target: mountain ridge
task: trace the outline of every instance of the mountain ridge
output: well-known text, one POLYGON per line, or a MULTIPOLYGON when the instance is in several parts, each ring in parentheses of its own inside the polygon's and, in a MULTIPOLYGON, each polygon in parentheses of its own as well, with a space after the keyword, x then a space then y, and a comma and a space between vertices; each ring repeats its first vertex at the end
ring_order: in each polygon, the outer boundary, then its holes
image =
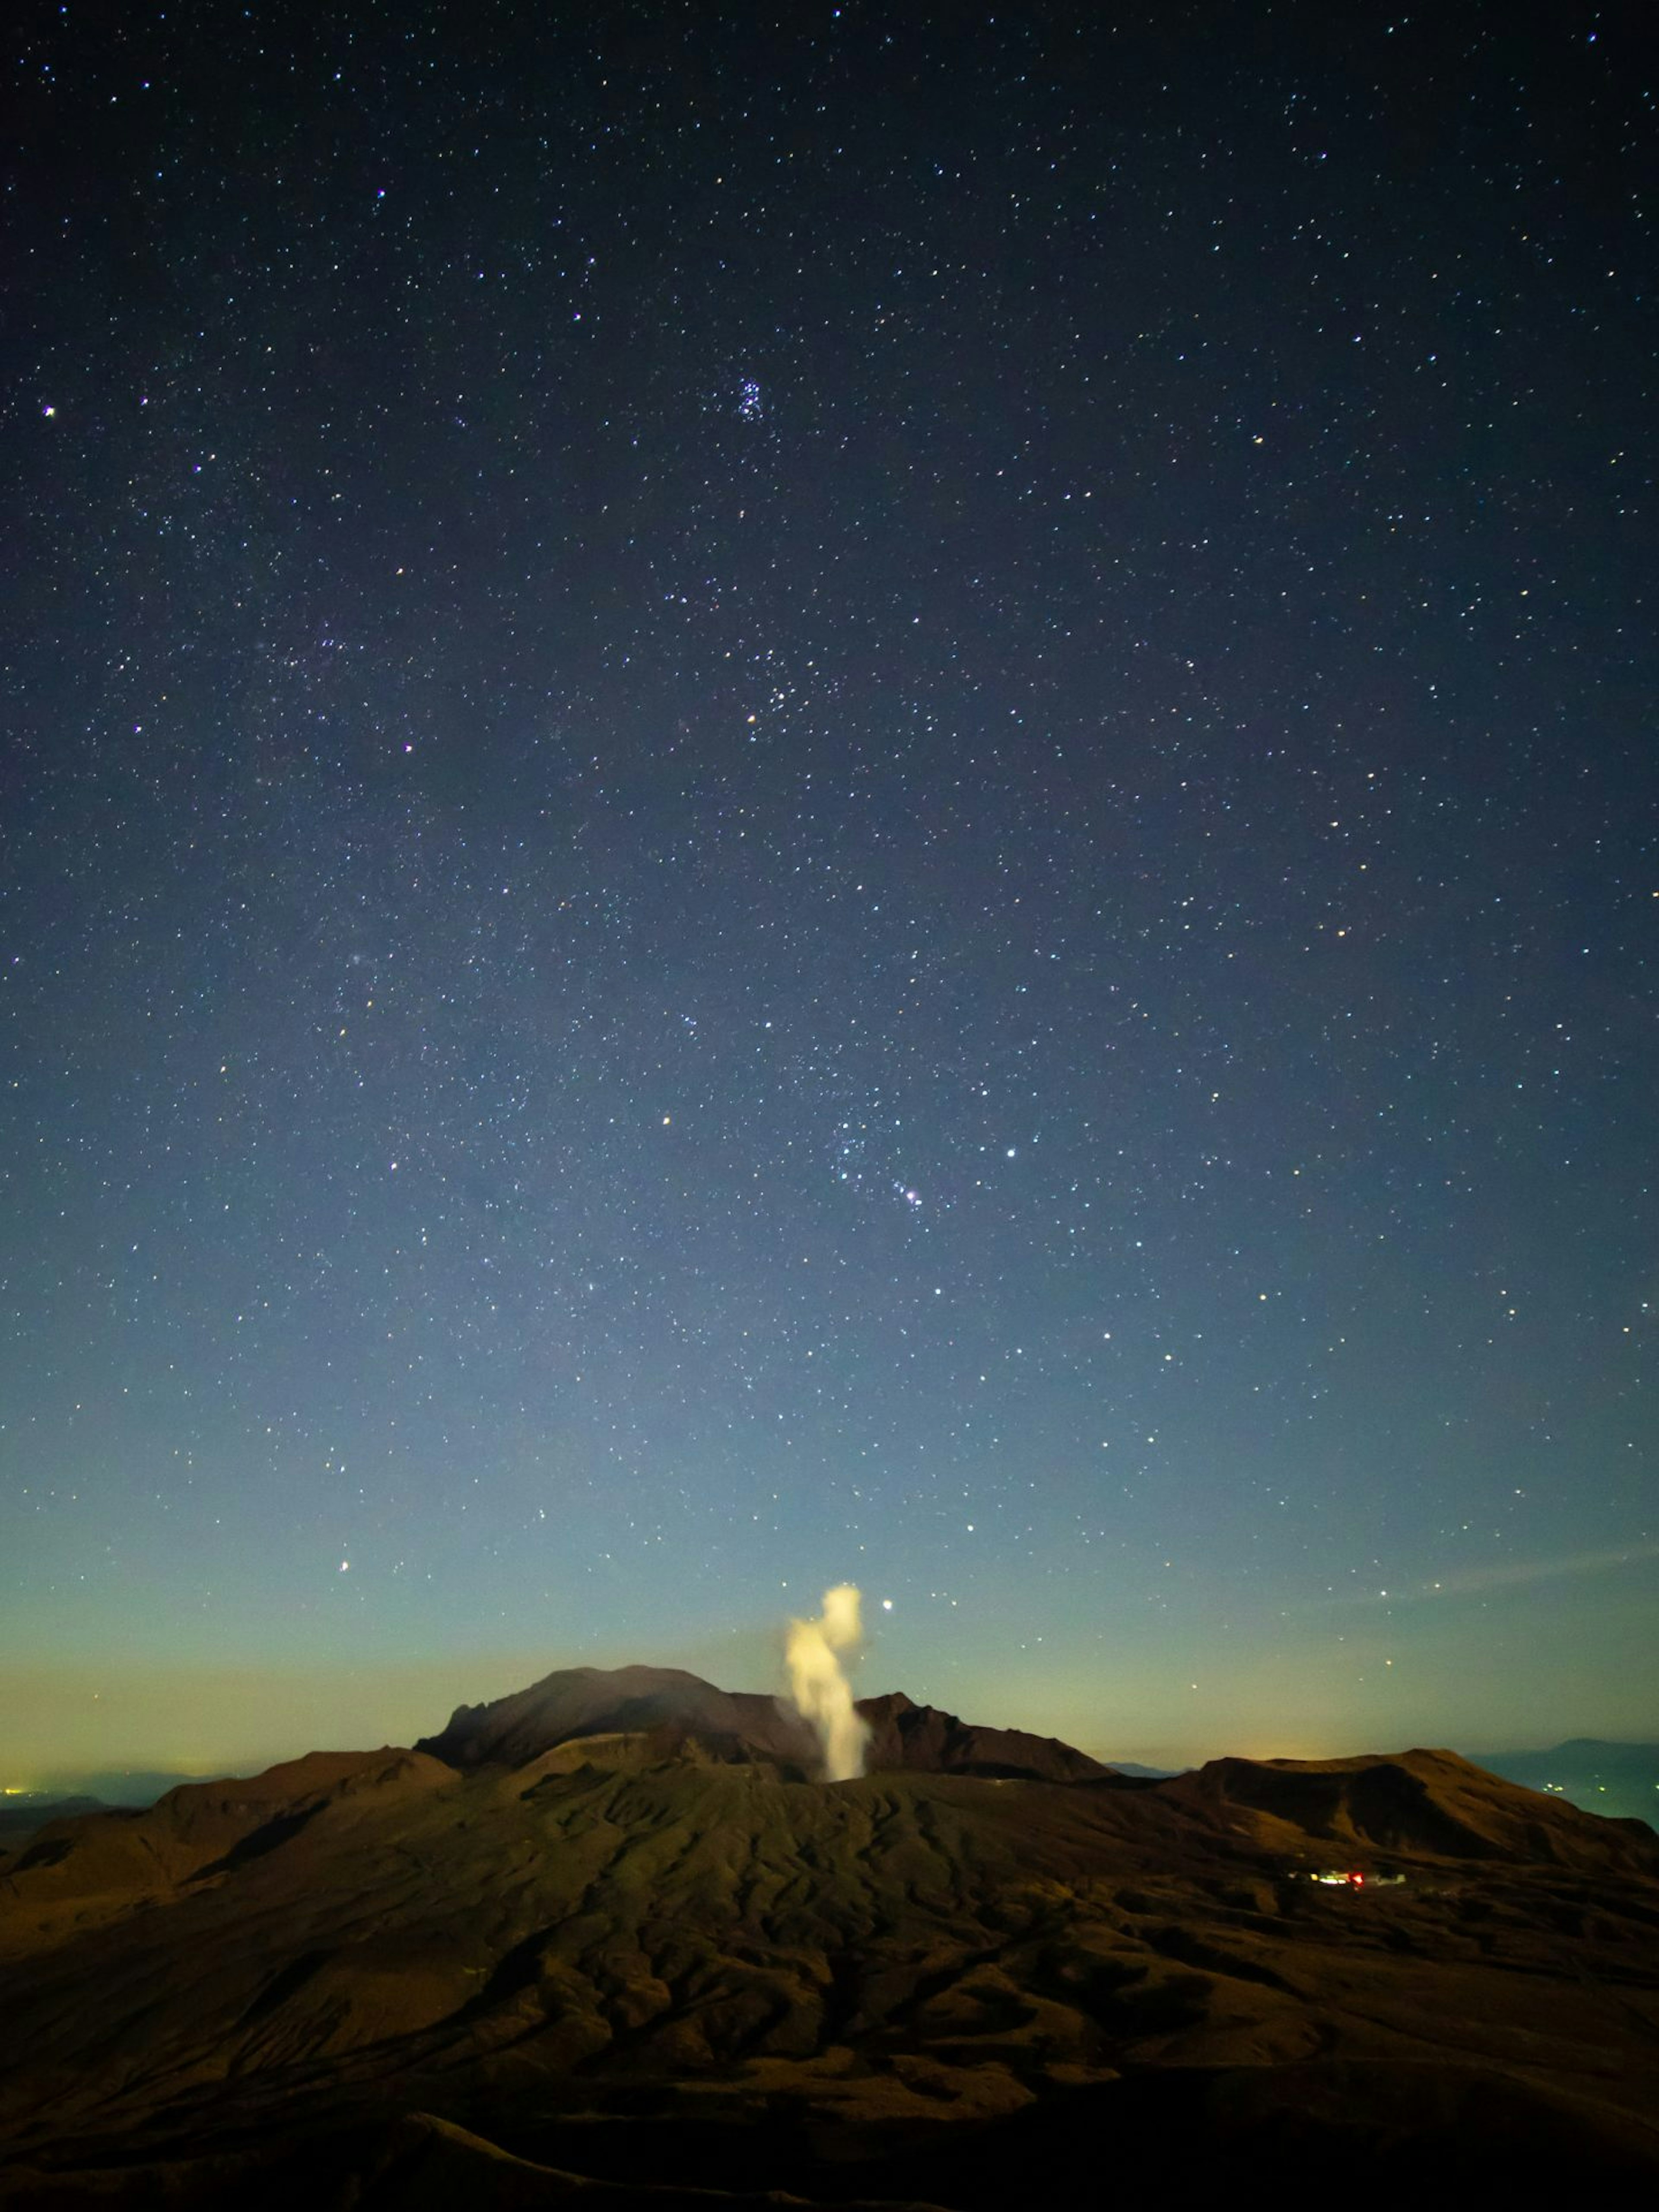
MULTIPOLYGON (((570 1741, 597 1735, 668 1729, 690 1733, 730 1757, 757 1756, 776 1759, 810 1775, 820 1759, 810 1725, 781 1698, 721 1689, 684 1670, 635 1666, 611 1670, 587 1667, 556 1671, 521 1691, 479 1705, 459 1705, 437 1735, 418 1739, 416 1748, 463 1769, 486 1764, 520 1765, 570 1741)), ((1070 1780, 1104 1775, 1110 1770, 1072 1746, 1023 1731, 967 1724, 958 1716, 893 1692, 854 1703, 867 1731, 866 1770, 980 1772, 1012 1778, 1070 1780)))

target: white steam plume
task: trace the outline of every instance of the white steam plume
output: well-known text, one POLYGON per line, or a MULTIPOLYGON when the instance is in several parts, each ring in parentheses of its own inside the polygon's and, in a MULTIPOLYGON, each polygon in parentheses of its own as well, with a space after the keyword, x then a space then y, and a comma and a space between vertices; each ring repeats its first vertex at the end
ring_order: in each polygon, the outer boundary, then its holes
POLYGON ((862 1773, 868 1727, 854 1709, 851 1689, 836 1654, 860 1641, 860 1592, 856 1586, 843 1583, 823 1593, 822 1619, 791 1621, 786 1650, 794 1704, 820 1736, 825 1759, 825 1779, 832 1782, 855 1778, 862 1773))

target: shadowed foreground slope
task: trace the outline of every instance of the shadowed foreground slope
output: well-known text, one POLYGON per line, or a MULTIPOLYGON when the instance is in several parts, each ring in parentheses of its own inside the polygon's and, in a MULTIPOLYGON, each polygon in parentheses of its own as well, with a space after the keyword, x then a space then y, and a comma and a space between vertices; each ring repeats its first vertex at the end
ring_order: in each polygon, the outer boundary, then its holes
POLYGON ((0 1870, 0 2125, 9 2202, 275 2203, 303 2188, 310 2204, 700 2204, 780 2188, 807 2200, 987 2207, 1024 2200, 1032 2160, 1079 2173, 1077 2203, 1112 2183, 1202 2191, 1243 2156, 1271 2158, 1285 2178, 1354 2160, 1349 2202, 1421 2184, 1659 2176, 1659 1848, 1650 1836, 1503 1783, 1444 1752, 1316 1764, 1226 1760, 1164 1783, 1127 1782, 1044 1740, 976 1729, 897 1699, 872 1701, 889 1770, 829 1789, 804 1778, 805 1747, 776 1708, 655 1669, 554 1676, 514 1701, 462 1712, 423 1750, 314 1755, 251 1781, 181 1788, 148 1812, 55 1822, 0 1870), (1374 1877, 1364 1890, 1320 1887, 1307 1874, 1340 1864, 1374 1877), (1036 1760, 1076 1780, 1028 1779, 1036 1760))

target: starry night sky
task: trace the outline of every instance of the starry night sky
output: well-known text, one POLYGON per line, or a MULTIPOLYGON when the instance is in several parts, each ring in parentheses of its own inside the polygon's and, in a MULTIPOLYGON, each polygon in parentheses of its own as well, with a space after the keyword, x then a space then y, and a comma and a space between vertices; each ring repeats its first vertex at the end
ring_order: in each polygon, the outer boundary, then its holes
POLYGON ((736 1687, 775 1682, 785 1619, 857 1580, 875 1633, 857 1680, 1131 1758, 1539 1742, 1659 1723, 1659 1471, 1653 1393, 1659 1249, 1659 754, 1653 731, 1655 48, 1619 10, 1021 5, 173 6, 31 9, 6 50, 4 813, 0 909, 0 1641, 15 1780, 87 1760, 223 1764, 413 1733, 561 1664, 678 1662, 736 1687))

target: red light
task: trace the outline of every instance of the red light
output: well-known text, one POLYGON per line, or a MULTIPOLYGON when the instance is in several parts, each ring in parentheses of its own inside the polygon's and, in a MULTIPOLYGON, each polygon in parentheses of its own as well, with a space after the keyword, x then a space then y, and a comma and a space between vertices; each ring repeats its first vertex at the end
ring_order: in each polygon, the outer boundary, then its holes
POLYGON ((1364 1887, 1364 1878, 1363 1871, 1354 1870, 1350 1873, 1347 1879, 1350 1886, 1357 1887, 1364 1887))

